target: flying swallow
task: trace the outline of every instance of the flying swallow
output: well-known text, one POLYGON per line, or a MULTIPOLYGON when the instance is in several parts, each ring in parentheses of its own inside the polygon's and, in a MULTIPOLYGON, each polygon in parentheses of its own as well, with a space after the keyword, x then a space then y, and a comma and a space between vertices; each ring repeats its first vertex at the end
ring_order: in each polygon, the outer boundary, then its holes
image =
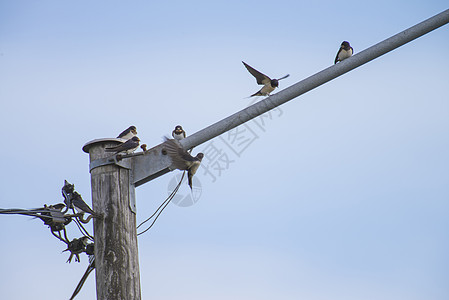
POLYGON ((205 155, 202 153, 198 153, 195 158, 185 150, 182 147, 177 140, 165 138, 165 143, 164 143, 167 153, 170 157, 172 162, 172 167, 175 169, 184 170, 188 170, 188 184, 192 190, 192 182, 193 176, 199 168, 201 161, 205 155))
POLYGON ((186 137, 186 134, 181 125, 177 125, 173 131, 172 134, 173 138, 177 140, 181 140, 186 137))
POLYGON ((259 91, 249 97, 256 96, 269 96, 272 91, 277 87, 279 86, 279 85, 278 81, 286 78, 290 76, 288 74, 281 78, 277 79, 271 79, 266 75, 258 71, 242 61, 242 62, 249 72, 256 78, 257 82, 257 84, 261 85, 265 85, 259 91))
POLYGON ((137 135, 137 131, 135 126, 131 126, 125 130, 121 133, 119 134, 117 138, 121 138, 127 140, 128 140, 137 135))
POLYGON ((126 152, 126 154, 129 154, 135 151, 139 146, 140 139, 136 136, 133 137, 122 144, 114 147, 106 148, 105 147, 105 151, 110 152, 115 152, 115 154, 117 154, 121 152, 126 152))
POLYGON ((351 47, 349 42, 345 41, 343 41, 339 50, 335 58, 334 63, 335 64, 340 61, 342 61, 347 58, 348 58, 353 55, 353 48, 351 47))

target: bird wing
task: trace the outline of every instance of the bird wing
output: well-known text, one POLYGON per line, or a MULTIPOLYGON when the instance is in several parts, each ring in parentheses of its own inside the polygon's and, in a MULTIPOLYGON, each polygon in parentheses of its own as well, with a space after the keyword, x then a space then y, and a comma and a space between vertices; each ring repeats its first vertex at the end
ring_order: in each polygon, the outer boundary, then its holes
POLYGON ((125 142, 121 144, 113 147, 109 147, 105 148, 105 152, 106 151, 110 152, 115 151, 121 147, 125 144, 127 143, 125 142))
POLYGON ((335 64, 339 61, 338 57, 341 51, 342 51, 341 47, 338 51, 334 61, 334 65, 335 64))
POLYGON ((85 212, 93 215, 97 215, 96 214, 87 204, 77 192, 75 195, 75 197, 73 200, 73 204, 76 208, 80 209, 85 212))
POLYGON ((122 138, 127 134, 129 133, 129 129, 128 129, 124 131, 117 136, 117 138, 122 138))
POLYGON ((120 145, 113 147, 109 148, 105 148, 105 151, 112 152, 120 152, 125 151, 130 149, 135 148, 139 146, 139 143, 132 140, 129 140, 124 143, 120 145))
POLYGON ((197 159, 191 156, 187 151, 183 149, 179 142, 173 139, 169 139, 165 138, 165 148, 172 161, 172 165, 177 169, 184 170, 188 170, 191 165, 192 162, 197 160, 197 159))
POLYGON ((131 126, 125 130, 118 135, 117 138, 123 138, 125 136, 135 128, 134 126, 131 126))
POLYGON ((271 79, 266 75, 258 71, 242 61, 242 62, 247 69, 256 79, 258 84, 261 85, 271 84, 271 79))

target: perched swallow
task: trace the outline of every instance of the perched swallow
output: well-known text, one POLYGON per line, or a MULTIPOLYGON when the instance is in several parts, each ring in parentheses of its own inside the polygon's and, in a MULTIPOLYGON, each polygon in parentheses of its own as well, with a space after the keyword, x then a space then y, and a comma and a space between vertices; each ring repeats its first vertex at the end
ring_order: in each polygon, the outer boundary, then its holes
POLYGON ((66 181, 68 180, 64 180, 64 185, 62 189, 62 194, 64 198, 65 198, 67 194, 73 193, 74 189, 74 184, 70 184, 70 183, 66 181))
POLYGON ((130 126, 130 127, 126 129, 126 130, 119 134, 117 138, 120 138, 128 140, 137 135, 137 131, 135 126, 130 126))
POLYGON ((64 202, 66 206, 66 209, 62 212, 65 213, 70 209, 73 208, 72 201, 74 190, 74 184, 70 184, 67 180, 64 180, 64 185, 62 189, 62 195, 64 198, 64 202))
POLYGON ((126 152, 126 154, 129 154, 133 152, 139 147, 140 139, 136 136, 133 137, 122 144, 114 147, 106 148, 105 147, 105 151, 110 152, 115 152, 115 154, 117 154, 121 152, 126 152))
POLYGON ((353 55, 353 49, 347 41, 343 41, 339 50, 335 58, 334 63, 335 64, 340 61, 342 61, 347 58, 348 58, 353 55))
POLYGON ((286 78, 290 76, 288 74, 281 78, 277 79, 270 79, 269 77, 253 68, 244 62, 242 60, 242 62, 249 72, 256 78, 257 82, 257 84, 261 85, 265 85, 259 91, 249 97, 256 96, 269 96, 272 91, 277 87, 279 86, 279 85, 278 81, 286 78))
POLYGON ((44 205, 43 211, 37 217, 41 219, 44 223, 50 227, 51 231, 56 232, 63 230, 65 225, 69 224, 71 221, 71 217, 66 217, 62 211, 65 205, 61 203, 53 205, 44 205))
POLYGON ((188 184, 192 190, 192 182, 193 176, 199 168, 201 161, 205 155, 203 153, 199 153, 194 157, 184 150, 177 140, 165 138, 165 143, 164 143, 167 153, 170 157, 172 162, 172 167, 175 169, 184 170, 188 170, 188 184))
POLYGON ((94 247, 95 249, 94 243, 90 243, 86 245, 86 249, 85 250, 86 254, 90 256, 94 255, 94 247))
POLYGON ((181 140, 185 138, 186 136, 186 134, 181 125, 177 125, 173 131, 172 134, 173 138, 177 140, 181 140))
POLYGON ((141 147, 142 151, 145 151, 143 152, 147 151, 147 145, 145 144, 143 144, 139 147, 141 147))
POLYGON ((74 207, 78 212, 83 213, 88 213, 94 216, 97 216, 97 214, 87 205, 78 192, 74 192, 73 195, 73 197, 71 201, 74 207))
POLYGON ((75 262, 80 262, 79 254, 85 251, 87 243, 88 243, 88 237, 84 236, 80 238, 79 239, 75 238, 71 241, 68 244, 68 248, 62 252, 69 251, 70 251, 70 255, 68 260, 66 261, 70 263, 74 255, 75 257, 75 262))

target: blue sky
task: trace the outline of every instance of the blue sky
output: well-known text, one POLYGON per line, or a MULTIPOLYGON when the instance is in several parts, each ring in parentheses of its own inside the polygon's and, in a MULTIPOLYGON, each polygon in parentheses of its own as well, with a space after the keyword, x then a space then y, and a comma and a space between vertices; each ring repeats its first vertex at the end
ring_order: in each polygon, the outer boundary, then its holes
MULTIPOLYGON (((248 122, 246 129, 253 139, 247 148, 226 147, 227 135, 212 141, 232 163, 213 178, 201 168, 197 176, 203 191, 197 203, 187 207, 169 205, 152 230, 138 238, 142 299, 395 299, 448 299, 449 203, 449 85, 449 27, 445 26, 283 105, 266 118, 248 122)), ((281 90, 331 65, 342 40, 349 40, 356 53, 448 8, 444 1, 379 1, 369 7, 362 1, 346 1, 344 5, 334 1, 231 1, 221 2, 201 1, 152 3, 148 1, 1 1, 0 6, 0 118, 5 143, 1 150, 3 174, 0 184, 0 208, 33 208, 62 201, 60 190, 66 178, 90 204, 90 180, 87 155, 80 149, 85 143, 96 138, 113 137, 130 125, 136 125, 142 142, 153 147, 179 123, 191 134, 245 107, 250 101, 245 98, 260 88, 242 64, 242 60, 270 76, 279 77, 288 73, 292 76, 280 82, 281 90)), ((54 238, 40 221, 18 216, 2 216, 0 289, 5 299, 68 299, 88 264, 85 255, 80 263, 66 264, 65 246, 54 238)), ((169 183, 177 171, 137 188, 138 223, 148 217, 166 197, 169 183)), ((77 299, 95 298, 95 280, 92 274, 77 299)), ((183 185, 179 195, 188 196, 188 185, 183 185)), ((212 146, 208 143, 197 147, 194 153, 212 146)), ((70 238, 78 235, 71 227, 70 238)))

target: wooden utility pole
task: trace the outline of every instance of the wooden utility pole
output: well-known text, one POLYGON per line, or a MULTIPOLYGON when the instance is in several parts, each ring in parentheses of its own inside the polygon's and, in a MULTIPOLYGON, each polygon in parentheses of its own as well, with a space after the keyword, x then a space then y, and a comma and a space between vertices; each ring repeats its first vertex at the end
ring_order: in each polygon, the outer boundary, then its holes
MULTIPOLYGON (((145 183, 169 172, 170 160, 164 151, 162 144, 154 147, 147 151, 125 156, 122 160, 118 161, 115 156, 104 152, 105 147, 115 146, 124 141, 117 139, 99 139, 87 143, 82 149, 90 155, 90 164, 92 191, 92 199, 94 211, 103 215, 103 219, 94 219, 95 258, 96 274, 97 299, 105 300, 118 299, 128 299, 141 300, 136 229, 136 221, 135 188, 145 183)), ((315 74, 220 121, 180 141, 181 145, 187 149, 197 146, 258 116, 323 84, 403 45, 449 22, 449 9, 379 43, 315 74)))
POLYGON ((96 283, 97 299, 105 300, 120 299, 126 299, 141 300, 137 239, 136 232, 136 222, 134 190, 134 186, 130 180, 130 167, 124 163, 116 163, 105 158, 111 157, 111 153, 105 153, 105 147, 112 147, 121 143, 116 139, 103 139, 90 142, 83 147, 84 151, 90 154, 90 164, 93 210, 97 213, 102 214, 103 218, 94 219, 95 264, 96 272, 96 283))

